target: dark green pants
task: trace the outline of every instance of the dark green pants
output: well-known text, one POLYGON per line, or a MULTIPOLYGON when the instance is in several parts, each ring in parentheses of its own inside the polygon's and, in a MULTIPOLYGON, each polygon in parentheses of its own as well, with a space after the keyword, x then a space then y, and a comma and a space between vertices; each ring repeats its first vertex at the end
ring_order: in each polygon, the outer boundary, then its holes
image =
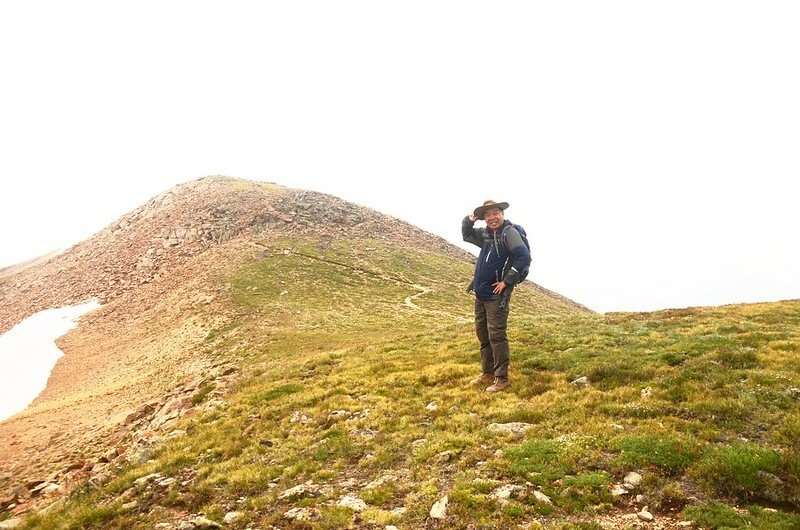
POLYGON ((500 308, 500 300, 483 301, 475 299, 475 327, 477 337, 480 343, 481 365, 483 374, 492 374, 496 377, 502 379, 508 379, 509 349, 507 334, 508 307, 508 301, 505 308, 500 308))

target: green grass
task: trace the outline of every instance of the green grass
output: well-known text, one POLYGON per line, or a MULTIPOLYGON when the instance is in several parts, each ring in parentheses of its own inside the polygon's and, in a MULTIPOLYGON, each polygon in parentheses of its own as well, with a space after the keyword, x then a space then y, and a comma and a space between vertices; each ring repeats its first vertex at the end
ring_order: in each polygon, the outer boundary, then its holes
MULTIPOLYGON (((25 528, 148 528, 202 511, 219 521, 232 506, 244 512, 251 527, 312 528, 427 527, 430 506, 445 494, 450 497, 446 527, 507 528, 537 520, 543 528, 600 528, 593 520, 629 508, 610 491, 632 470, 646 477, 639 488, 658 517, 687 518, 703 528, 796 528, 800 486, 798 401, 787 389, 800 386, 800 301, 601 315, 583 313, 528 286, 515 291, 510 321, 512 389, 496 396, 466 385, 479 371, 477 346, 472 327, 472 298, 463 290, 471 274, 471 265, 435 254, 376 241, 334 240, 329 246, 310 240, 263 241, 269 250, 217 281, 228 297, 231 322, 209 334, 206 346, 217 358, 238 364, 242 371, 234 390, 224 397, 228 407, 182 420, 187 436, 154 447, 153 462, 125 467, 106 487, 82 487, 61 507, 27 520, 25 528), (134 479, 156 471, 187 484, 167 491, 129 490, 134 479), (320 517, 310 523, 288 523, 282 514, 296 505, 314 508, 320 517), (280 492, 309 481, 322 487, 318 494, 301 499, 281 499, 280 492), (488 431, 492 423, 523 422, 533 425, 521 438, 488 431), (358 494, 370 507, 359 515, 335 503, 345 494, 358 494), (490 495, 497 486, 522 485, 526 492, 502 503, 490 495), (144 508, 134 516, 121 510, 124 495, 132 495, 144 508), (553 500, 550 506, 534 499, 535 487, 553 500), (586 375, 590 385, 580 389, 569 382, 586 375)), ((200 404, 214 388, 206 385, 194 396, 200 404)))
POLYGON ((210 392, 212 392, 215 388, 214 384, 209 383, 205 385, 201 388, 192 396, 191 401, 193 405, 197 405, 203 402, 210 392))
POLYGON ((613 446, 620 451, 617 462, 622 469, 627 468, 635 469, 654 468, 658 472, 667 476, 679 474, 690 466, 699 456, 700 452, 696 444, 691 438, 684 436, 677 436, 670 433, 623 436, 613 446))
POLYGON ((781 453, 772 448, 749 443, 734 443, 733 445, 711 448, 693 471, 696 480, 704 486, 707 491, 721 498, 728 498, 742 503, 756 501, 782 503, 798 506, 800 502, 800 455, 792 452, 781 453))

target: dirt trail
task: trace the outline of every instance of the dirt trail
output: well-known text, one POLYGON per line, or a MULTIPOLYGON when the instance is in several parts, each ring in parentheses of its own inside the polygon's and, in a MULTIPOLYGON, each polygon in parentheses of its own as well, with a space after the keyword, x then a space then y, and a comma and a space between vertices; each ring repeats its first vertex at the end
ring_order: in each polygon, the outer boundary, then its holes
POLYGON ((414 284, 411 286, 421 291, 416 294, 405 297, 404 304, 409 307, 416 310, 420 310, 421 308, 415 304, 414 304, 412 300, 419 297, 432 292, 432 289, 420 285, 414 284))

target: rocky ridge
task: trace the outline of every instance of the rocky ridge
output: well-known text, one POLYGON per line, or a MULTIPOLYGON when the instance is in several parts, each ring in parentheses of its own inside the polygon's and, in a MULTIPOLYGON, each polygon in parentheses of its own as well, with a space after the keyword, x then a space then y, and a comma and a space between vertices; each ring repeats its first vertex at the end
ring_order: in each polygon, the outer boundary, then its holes
POLYGON ((59 254, 33 261, 34 265, 6 268, 0 276, 0 334, 36 311, 81 302, 94 297, 106 303, 149 283, 167 280, 188 261, 202 254, 212 247, 237 239, 255 240, 262 233, 279 233, 286 236, 315 235, 329 241, 344 237, 367 237, 400 243, 412 243, 423 248, 461 259, 470 259, 470 255, 439 237, 423 232, 414 226, 371 209, 324 194, 214 175, 176 186, 122 217, 91 238, 59 254))

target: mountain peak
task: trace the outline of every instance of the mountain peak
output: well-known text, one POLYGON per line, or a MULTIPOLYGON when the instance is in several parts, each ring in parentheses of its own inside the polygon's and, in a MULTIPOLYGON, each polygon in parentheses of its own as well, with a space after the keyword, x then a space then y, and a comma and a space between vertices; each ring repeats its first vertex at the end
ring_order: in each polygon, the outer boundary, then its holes
POLYGON ((372 209, 322 193, 289 188, 275 184, 216 175, 201 178, 177 185, 121 217, 93 236, 63 252, 21 269, 8 268, 0 279, 0 334, 22 318, 39 310, 75 303, 94 297, 107 302, 148 283, 160 280, 213 247, 236 240, 246 244, 277 233, 287 237, 314 236, 328 242, 341 238, 371 238, 398 244, 409 244, 460 259, 469 258, 469 254, 440 237, 372 209))

